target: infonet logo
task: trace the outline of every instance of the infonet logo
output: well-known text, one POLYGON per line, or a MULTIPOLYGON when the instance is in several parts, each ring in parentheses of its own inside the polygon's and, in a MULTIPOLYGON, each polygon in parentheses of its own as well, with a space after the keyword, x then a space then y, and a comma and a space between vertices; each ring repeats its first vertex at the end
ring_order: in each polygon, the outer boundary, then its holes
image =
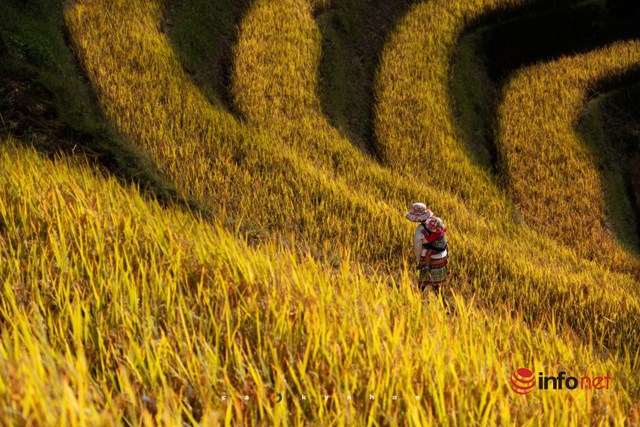
POLYGON ((525 395, 530 393, 533 389, 535 385, 535 379, 532 371, 526 368, 519 368, 511 375, 510 380, 510 386, 513 391, 518 394, 525 395))
POLYGON ((539 371, 537 382, 532 371, 526 368, 520 368, 513 372, 510 378, 510 388, 516 393, 522 395, 527 395, 535 388, 542 390, 560 390, 564 389, 573 390, 577 389, 598 390, 609 389, 611 377, 607 374, 603 376, 597 376, 593 377, 585 375, 580 377, 570 376, 564 371, 560 371, 557 376, 547 376, 539 371))
POLYGON ((592 377, 588 375, 584 375, 580 377, 567 376, 566 371, 560 371, 557 376, 549 375, 545 375, 541 372, 538 373, 538 382, 534 376, 532 371, 526 368, 520 368, 511 374, 509 381, 509 385, 514 392, 522 395, 531 393, 535 387, 539 390, 574 390, 578 388, 582 390, 609 390, 610 382, 611 378, 609 374, 592 377))

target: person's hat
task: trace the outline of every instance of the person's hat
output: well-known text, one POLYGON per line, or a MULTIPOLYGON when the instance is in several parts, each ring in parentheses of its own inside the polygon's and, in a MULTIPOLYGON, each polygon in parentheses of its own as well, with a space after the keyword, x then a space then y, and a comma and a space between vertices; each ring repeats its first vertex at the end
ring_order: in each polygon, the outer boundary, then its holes
POLYGON ((406 218, 411 221, 416 222, 422 222, 428 219, 433 216, 432 211, 428 209, 424 203, 414 203, 411 207, 409 212, 406 214, 406 218))

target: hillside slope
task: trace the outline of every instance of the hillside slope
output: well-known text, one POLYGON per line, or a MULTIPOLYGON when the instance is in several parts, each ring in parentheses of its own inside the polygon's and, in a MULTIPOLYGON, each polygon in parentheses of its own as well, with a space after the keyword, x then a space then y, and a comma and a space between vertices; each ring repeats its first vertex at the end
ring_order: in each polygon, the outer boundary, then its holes
POLYGON ((529 419, 541 424, 624 423, 630 403, 625 381, 637 368, 629 360, 598 356, 597 350, 551 324, 549 329, 527 327, 520 316, 512 317, 507 308, 484 311, 456 296, 453 316, 437 301, 426 302, 412 287, 412 277, 406 276, 392 287, 351 265, 329 272, 320 264, 272 244, 253 250, 224 230, 143 197, 138 189, 98 175, 85 162, 66 158, 49 160, 6 140, 0 148, 0 276, 4 284, 0 312, 5 328, 0 338, 0 392, 6 423, 102 425, 171 425, 200 422, 205 425, 270 423, 302 425, 309 422, 368 425, 411 424, 521 424, 529 419), (513 394, 506 382, 513 368, 523 366, 552 372, 570 366, 571 372, 612 376, 616 387, 601 394, 583 392, 572 395, 540 392, 528 399, 513 394), (275 406, 270 397, 275 390, 285 393, 287 403, 275 406))
MULTIPOLYGON (((502 0, 402 2, 392 28, 385 28, 371 91, 371 147, 336 126, 323 98, 323 42, 321 14, 330 12, 331 2, 299 0, 241 2, 232 7, 196 2, 189 13, 185 2, 76 0, 54 10, 64 13, 65 32, 101 114, 123 145, 151 164, 150 169, 169 190, 171 197, 114 180, 103 167, 79 159, 74 151, 47 161, 8 137, 0 149, 0 278, 4 284, 0 320, 8 326, 0 341, 4 365, 0 387, 15 422, 29 417, 44 425, 67 418, 80 424, 111 423, 131 424, 222 423, 377 425, 400 424, 624 424, 634 421, 633 407, 640 396, 638 330, 640 315, 637 258, 619 249, 613 236, 605 236, 613 251, 606 263, 593 254, 593 243, 581 238, 575 243, 535 225, 522 209, 524 202, 538 204, 536 175, 525 173, 522 193, 505 192, 501 178, 471 156, 455 117, 450 78, 459 38, 476 20, 505 13, 528 13, 529 1, 502 0), (412 287, 411 225, 403 217, 408 205, 424 200, 448 225, 453 267, 443 305, 412 287), (508 388, 509 376, 518 367, 549 373, 610 374, 616 386, 604 392, 541 392, 522 399, 508 388), (221 24, 198 40, 188 24, 221 24), (278 390, 286 394, 286 405, 274 405, 270 395, 278 390)), ((528 119, 557 111, 558 144, 564 149, 581 149, 581 139, 572 126, 586 104, 584 81, 572 81, 571 67, 578 63, 592 81, 624 72, 636 65, 637 42, 627 42, 602 50, 521 70, 504 92, 501 147, 520 153, 531 142, 509 136, 505 130, 530 126, 530 133, 549 130, 528 119), (566 64, 566 79, 555 82, 575 95, 560 106, 527 76, 566 64), (510 93, 534 103, 530 116, 509 108, 510 93)), ((597 205, 598 221, 606 220, 601 193, 595 191, 588 200, 597 205)), ((568 208, 562 222, 549 221, 550 228, 584 218, 568 208)), ((567 163, 568 175, 594 167, 587 160, 579 165, 567 163)), ((567 185, 552 174, 547 187, 567 185)), ((579 203, 575 193, 566 192, 573 205, 579 203)), ((513 176, 525 170, 515 162, 513 176)), ((586 181, 600 177, 595 169, 586 181)))

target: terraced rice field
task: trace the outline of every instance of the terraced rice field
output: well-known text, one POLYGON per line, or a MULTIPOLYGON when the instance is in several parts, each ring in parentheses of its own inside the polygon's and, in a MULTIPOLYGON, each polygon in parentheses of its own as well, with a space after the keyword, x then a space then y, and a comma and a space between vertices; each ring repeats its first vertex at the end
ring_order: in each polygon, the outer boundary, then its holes
MULTIPOLYGON (((507 0, 388 1, 383 7, 399 11, 393 19, 375 15, 375 7, 351 0, 254 0, 241 3, 167 0, 76 0, 57 6, 71 51, 105 122, 125 145, 148 161, 175 197, 169 198, 116 176, 75 152, 44 157, 18 136, 4 136, 0 151, 0 276, 2 282, 0 356, 0 410, 9 425, 144 425, 632 425, 639 422, 640 400, 640 259, 636 248, 624 246, 607 223, 610 216, 599 157, 587 148, 576 126, 595 90, 605 83, 614 86, 640 65, 640 42, 621 40, 590 51, 524 66, 513 72, 499 89, 492 128, 496 165, 478 163, 457 116, 453 68, 462 35, 504 17, 531 14, 538 2, 507 0), (410 224, 403 215, 414 201, 425 201, 447 224, 453 266, 443 300, 421 294, 415 287, 410 224), (535 390, 525 397, 512 392, 508 378, 521 366, 537 372, 611 377, 611 387, 605 390, 535 390), (342 64, 345 76, 352 76, 359 120, 335 124, 343 112, 327 111, 333 88, 326 64, 342 64), (371 41, 370 47, 350 45, 349 33, 371 41)), ((7 30, 7 52, 34 47, 39 42, 19 43, 16 30, 7 30)))

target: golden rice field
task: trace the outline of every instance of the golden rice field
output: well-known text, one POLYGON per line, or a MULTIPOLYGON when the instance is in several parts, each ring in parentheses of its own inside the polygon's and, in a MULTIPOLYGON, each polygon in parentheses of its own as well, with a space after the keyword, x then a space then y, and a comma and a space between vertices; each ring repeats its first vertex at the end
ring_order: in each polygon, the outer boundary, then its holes
POLYGON ((640 65, 640 40, 613 45, 600 50, 525 69, 514 77, 504 89, 505 96, 500 105, 499 120, 499 145, 513 198, 528 223, 541 232, 566 245, 575 247, 581 256, 600 259, 615 266, 636 272, 640 271, 638 260, 622 250, 605 226, 606 216, 601 179, 598 170, 597 154, 593 155, 581 141, 574 127, 579 118, 589 89, 606 78, 612 79, 626 69, 640 65), (527 120, 532 109, 538 112, 532 119, 527 120))
POLYGON ((629 41, 523 68, 503 87, 497 117, 496 142, 504 178, 472 161, 454 117, 450 91, 451 65, 460 35, 480 17, 532 3, 518 0, 417 0, 388 32, 375 75, 373 132, 383 154, 379 160, 364 153, 325 118, 319 91, 322 36, 315 17, 341 0, 253 0, 242 17, 233 48, 229 88, 234 111, 209 99, 183 66, 163 24, 169 9, 167 0, 73 0, 64 7, 64 18, 69 40, 104 116, 129 144, 145 152, 182 197, 209 208, 212 219, 176 204, 162 204, 133 184, 125 184, 77 156, 46 158, 8 136, 0 146, 0 277, 2 283, 0 357, 0 412, 7 425, 637 425, 640 421, 640 272, 638 255, 623 249, 605 225, 607 214, 597 164, 574 129, 592 87, 640 65, 640 43, 629 41), (415 289, 411 237, 414 226, 403 218, 409 204, 424 200, 447 224, 453 267, 443 301, 415 289), (607 390, 537 390, 523 397, 510 390, 509 377, 520 366, 549 374, 610 375, 613 386, 607 390), (276 392, 283 393, 283 403, 273 401, 276 392))

